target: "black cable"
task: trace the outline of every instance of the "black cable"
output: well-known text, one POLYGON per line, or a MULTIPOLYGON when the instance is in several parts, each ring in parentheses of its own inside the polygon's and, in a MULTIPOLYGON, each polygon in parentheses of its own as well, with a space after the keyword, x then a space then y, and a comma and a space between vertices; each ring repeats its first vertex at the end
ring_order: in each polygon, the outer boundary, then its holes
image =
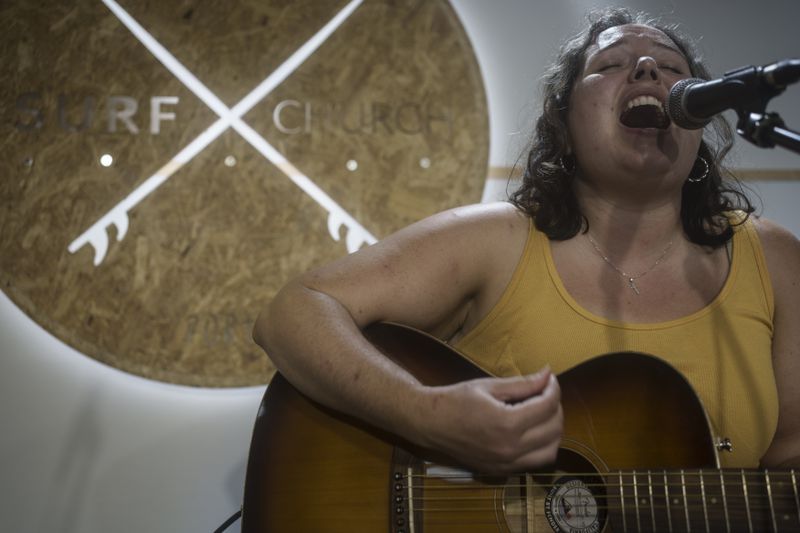
POLYGON ((242 510, 240 509, 227 519, 219 528, 214 531, 214 533, 221 533, 225 530, 238 519, 242 516, 242 510))

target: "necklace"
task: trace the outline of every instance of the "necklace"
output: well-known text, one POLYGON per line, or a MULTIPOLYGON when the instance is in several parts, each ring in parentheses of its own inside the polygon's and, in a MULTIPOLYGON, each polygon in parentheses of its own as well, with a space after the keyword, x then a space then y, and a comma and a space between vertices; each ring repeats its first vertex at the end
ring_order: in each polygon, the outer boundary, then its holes
POLYGON ((587 231, 586 235, 591 244, 600 257, 619 274, 626 280, 630 288, 638 295, 640 294, 639 289, 634 281, 643 277, 655 268, 666 256, 673 244, 673 240, 670 240, 666 247, 663 250, 661 254, 649 268, 642 272, 633 276, 616 266, 602 251, 599 246, 589 233, 587 231))

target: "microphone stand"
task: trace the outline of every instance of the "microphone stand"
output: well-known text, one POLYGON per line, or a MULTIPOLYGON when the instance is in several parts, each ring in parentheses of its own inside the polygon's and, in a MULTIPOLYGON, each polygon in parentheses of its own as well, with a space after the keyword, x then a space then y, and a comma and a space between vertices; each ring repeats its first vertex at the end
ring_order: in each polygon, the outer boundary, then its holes
POLYGON ((786 128, 783 119, 776 113, 755 112, 747 113, 739 113, 739 120, 737 124, 737 133, 744 138, 757 146, 764 148, 773 148, 776 144, 800 155, 800 133, 786 128))
POLYGON ((739 118, 736 131, 740 136, 759 147, 766 148, 772 148, 778 145, 796 153, 800 154, 800 133, 786 128, 783 119, 775 112, 766 112, 766 105, 770 99, 783 92, 788 84, 796 82, 800 77, 800 59, 791 59, 782 61, 770 67, 768 72, 760 71, 770 80, 771 84, 759 83, 754 87, 755 95, 751 95, 750 105, 743 105, 736 109, 739 118))

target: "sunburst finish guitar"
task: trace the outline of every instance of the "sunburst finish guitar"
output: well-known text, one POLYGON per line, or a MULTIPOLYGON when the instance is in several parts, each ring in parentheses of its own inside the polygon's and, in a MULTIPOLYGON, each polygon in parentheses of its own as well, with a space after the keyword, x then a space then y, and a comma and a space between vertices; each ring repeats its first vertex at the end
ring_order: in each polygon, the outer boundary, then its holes
MULTIPOLYGON (((598 357, 559 375, 566 426, 556 465, 552 471, 519 474, 500 479, 476 475, 459 468, 452 461, 314 403, 296 390, 278 373, 268 387, 256 418, 246 475, 242 528, 243 533, 479 533, 487 532, 520 533, 546 532, 587 533, 606 531, 672 531, 725 532, 800 531, 800 501, 796 471, 719 470, 716 444, 700 401, 685 379, 667 364, 654 357, 625 353, 598 357)), ((377 324, 365 332, 373 344, 427 385, 444 385, 487 375, 445 344, 416 330, 392 324, 377 324)))

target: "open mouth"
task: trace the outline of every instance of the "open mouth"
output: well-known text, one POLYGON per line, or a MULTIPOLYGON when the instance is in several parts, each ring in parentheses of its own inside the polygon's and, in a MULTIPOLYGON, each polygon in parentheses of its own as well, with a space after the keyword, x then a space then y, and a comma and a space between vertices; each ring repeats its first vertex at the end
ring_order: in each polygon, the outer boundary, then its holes
POLYGON ((670 120, 664 109, 663 104, 656 98, 652 96, 639 96, 629 101, 626 108, 620 116, 620 122, 624 125, 631 128, 652 128, 666 130, 670 125, 670 120))

